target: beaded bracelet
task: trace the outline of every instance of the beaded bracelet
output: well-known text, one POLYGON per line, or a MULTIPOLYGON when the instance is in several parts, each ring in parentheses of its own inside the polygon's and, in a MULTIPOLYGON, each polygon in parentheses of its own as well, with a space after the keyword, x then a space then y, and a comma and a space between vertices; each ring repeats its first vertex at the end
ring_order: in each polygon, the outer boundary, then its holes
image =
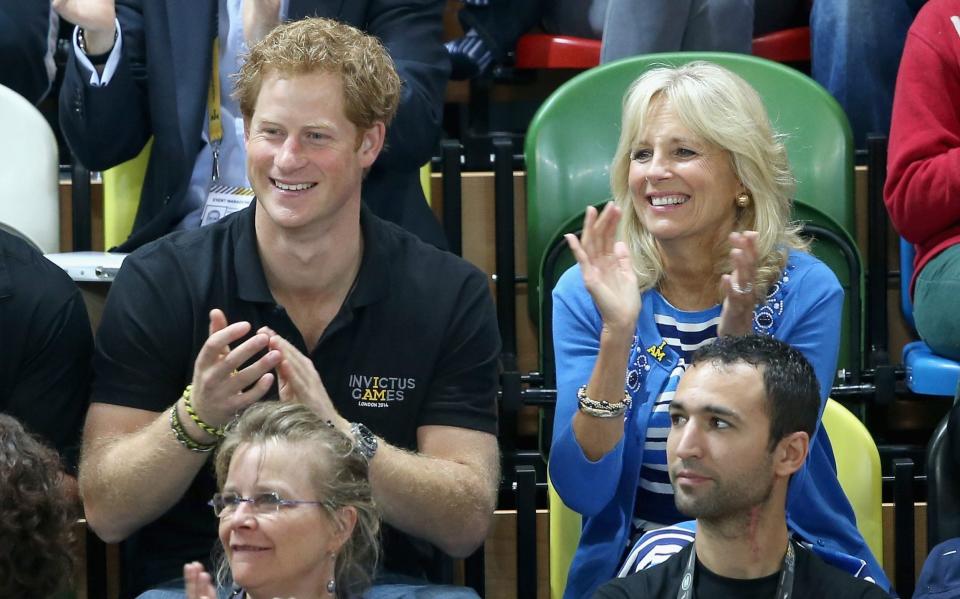
POLYGON ((589 398, 586 394, 587 385, 583 385, 578 389, 577 394, 579 405, 579 410, 584 413, 591 416, 601 418, 610 418, 623 415, 631 405, 632 401, 628 393, 625 390, 623 399, 620 402, 612 404, 603 400, 598 401, 589 398))
POLYGON ((176 403, 171 409, 170 421, 170 425, 176 439, 181 445, 192 452, 203 453, 209 452, 216 448, 217 442, 206 444, 200 443, 189 437, 180 420, 176 403))
POLYGON ((187 385, 182 396, 185 408, 192 421, 203 431, 219 439, 224 437, 225 433, 223 428, 214 427, 201 419, 192 405, 191 397, 192 389, 192 385, 187 385))

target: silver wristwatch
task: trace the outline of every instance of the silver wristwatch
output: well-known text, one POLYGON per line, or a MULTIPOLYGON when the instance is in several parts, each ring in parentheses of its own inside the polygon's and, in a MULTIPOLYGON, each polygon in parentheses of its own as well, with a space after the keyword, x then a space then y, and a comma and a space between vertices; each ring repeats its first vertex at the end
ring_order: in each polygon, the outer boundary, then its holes
POLYGON ((350 423, 350 431, 355 441, 355 445, 358 452, 368 461, 372 460, 378 448, 378 439, 364 424, 357 422, 350 423))

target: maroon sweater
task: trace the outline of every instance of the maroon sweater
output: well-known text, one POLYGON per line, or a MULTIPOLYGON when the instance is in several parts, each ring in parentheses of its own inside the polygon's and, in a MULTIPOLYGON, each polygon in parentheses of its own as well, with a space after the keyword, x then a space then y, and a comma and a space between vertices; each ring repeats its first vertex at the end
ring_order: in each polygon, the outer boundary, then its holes
POLYGON ((914 278, 927 263, 939 253, 960 241, 960 0, 930 0, 919 13, 909 31, 897 79, 889 144, 887 183, 884 190, 885 203, 896 230, 916 247, 914 278))

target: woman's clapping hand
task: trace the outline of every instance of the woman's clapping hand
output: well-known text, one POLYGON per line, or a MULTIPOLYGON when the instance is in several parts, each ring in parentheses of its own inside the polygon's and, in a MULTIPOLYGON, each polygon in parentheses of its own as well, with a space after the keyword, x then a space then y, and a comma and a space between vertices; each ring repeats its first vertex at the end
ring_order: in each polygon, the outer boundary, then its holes
POLYGON ((582 234, 578 240, 574 234, 566 234, 565 238, 580 267, 585 285, 599 309, 606 328, 632 332, 641 307, 640 292, 627 245, 621 241, 616 241, 616 229, 622 215, 622 210, 610 201, 600 213, 592 205, 586 209, 582 234))
POLYGON ((732 232, 729 237, 731 247, 730 256, 732 272, 721 276, 721 290, 724 297, 718 331, 718 335, 742 335, 752 332, 753 313, 757 303, 759 289, 755 288, 758 261, 757 242, 759 235, 756 231, 732 232))

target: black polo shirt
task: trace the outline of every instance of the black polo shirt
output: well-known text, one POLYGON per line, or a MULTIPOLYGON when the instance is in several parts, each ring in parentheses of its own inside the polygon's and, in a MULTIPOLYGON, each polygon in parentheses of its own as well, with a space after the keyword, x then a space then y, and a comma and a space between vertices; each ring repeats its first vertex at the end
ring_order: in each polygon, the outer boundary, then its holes
POLYGON ((78 288, 65 272, 20 238, 0 229, 0 411, 17 418, 30 431, 39 435, 61 454, 68 472, 75 472, 83 420, 89 401, 93 340, 86 308, 78 288))
MULTIPOLYGON (((339 413, 348 420, 362 422, 391 445, 416 450, 416 429, 423 425, 448 425, 496 434, 496 393, 498 370, 499 338, 493 305, 484 273, 458 257, 425 244, 401 228, 380 219, 364 208, 360 214, 365 250, 354 288, 310 355, 339 413)), ((161 412, 174 403, 191 380, 196 356, 208 336, 208 312, 213 308, 223 309, 229 322, 250 321, 253 331, 266 324, 308 354, 302 336, 268 289, 256 245, 253 202, 250 207, 203 229, 173 234, 147 245, 127 257, 111 289, 97 337, 93 401, 161 412)), ((127 542, 125 570, 135 591, 181 575, 183 563, 194 559, 205 561, 215 540, 217 522, 206 503, 215 490, 211 467, 202 471, 181 500, 159 519, 143 528, 127 542)), ((422 542, 384 526, 385 569, 422 578, 433 558, 433 549, 422 542)), ((276 399, 275 387, 267 397, 276 399)))

